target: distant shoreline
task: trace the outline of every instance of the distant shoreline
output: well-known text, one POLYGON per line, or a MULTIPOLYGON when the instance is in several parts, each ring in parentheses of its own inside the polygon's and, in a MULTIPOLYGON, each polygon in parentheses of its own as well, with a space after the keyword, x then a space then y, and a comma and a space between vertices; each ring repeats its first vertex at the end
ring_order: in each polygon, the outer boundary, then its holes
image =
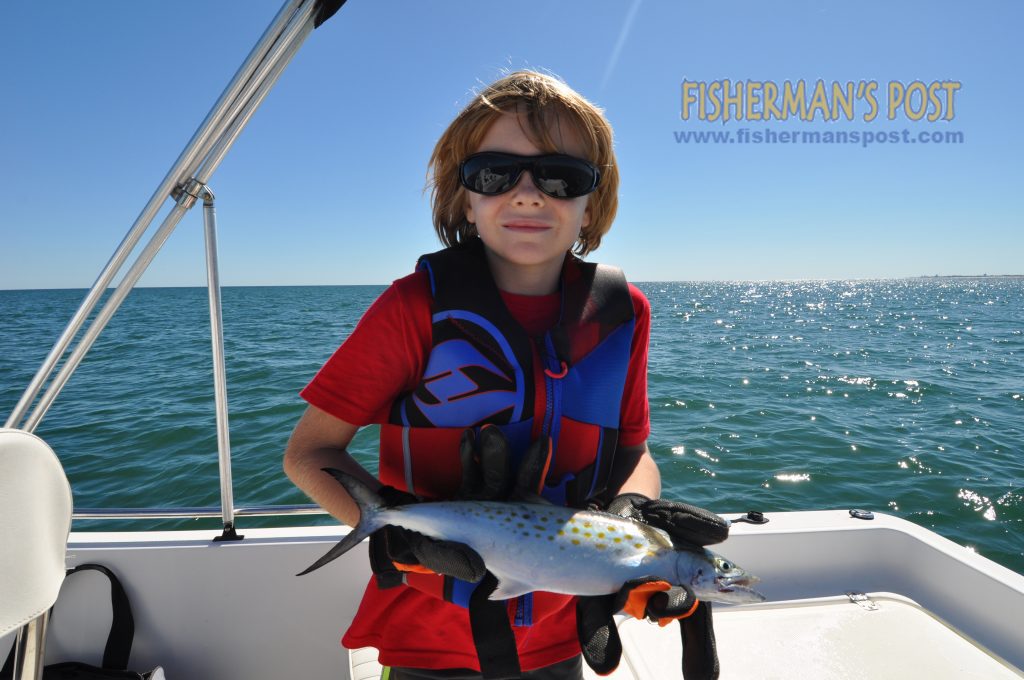
POLYGON ((906 277, 912 279, 927 279, 931 280, 936 279, 1019 279, 1024 278, 1024 274, 999 274, 995 275, 983 274, 960 275, 956 274, 947 274, 943 275, 925 275, 910 277, 906 277))

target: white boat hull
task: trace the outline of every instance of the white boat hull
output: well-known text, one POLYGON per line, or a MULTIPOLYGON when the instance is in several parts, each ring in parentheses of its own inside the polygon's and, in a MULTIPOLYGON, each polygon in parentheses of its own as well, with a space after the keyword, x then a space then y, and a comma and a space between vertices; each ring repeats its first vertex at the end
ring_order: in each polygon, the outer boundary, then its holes
MULTIPOLYGON (((831 677, 1024 677, 1024 577, 909 522, 877 513, 871 521, 853 519, 844 511, 773 513, 767 525, 736 524, 720 551, 760 576, 768 602, 758 605, 716 608, 716 628, 724 678, 831 677), (869 612, 843 595, 849 591, 869 593, 879 609, 869 612)), ((121 576, 134 608, 137 630, 131 665, 138 670, 163 665, 169 680, 348 678, 350 661, 338 640, 352 619, 369 574, 365 543, 323 569, 300 578, 294 576, 323 553, 345 532, 337 527, 244 530, 243 542, 213 543, 214 531, 167 532, 72 533, 68 549, 68 566, 88 562, 107 564, 121 576)), ((104 578, 85 573, 67 582, 57 603, 47 647, 47 662, 74 659, 98 664, 105 639, 109 605, 104 578)), ((627 653, 614 679, 680 677, 676 627, 662 629, 644 622, 626 621, 621 626, 627 653)), ((0 641, 0 652, 8 648, 10 636, 0 641)), ((374 673, 372 662, 359 672, 374 673)))

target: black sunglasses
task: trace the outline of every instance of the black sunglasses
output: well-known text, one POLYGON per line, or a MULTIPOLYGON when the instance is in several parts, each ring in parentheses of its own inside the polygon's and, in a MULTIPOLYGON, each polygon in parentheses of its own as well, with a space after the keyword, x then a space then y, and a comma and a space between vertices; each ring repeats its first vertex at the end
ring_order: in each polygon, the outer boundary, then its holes
POLYGON ((524 170, 529 170, 534 184, 540 191, 551 197, 568 199, 587 195, 596 189, 600 180, 600 172, 591 162, 568 155, 556 154, 525 156, 500 152, 482 152, 467 157, 459 166, 460 183, 471 192, 489 196, 499 195, 512 189, 518 182, 524 170))

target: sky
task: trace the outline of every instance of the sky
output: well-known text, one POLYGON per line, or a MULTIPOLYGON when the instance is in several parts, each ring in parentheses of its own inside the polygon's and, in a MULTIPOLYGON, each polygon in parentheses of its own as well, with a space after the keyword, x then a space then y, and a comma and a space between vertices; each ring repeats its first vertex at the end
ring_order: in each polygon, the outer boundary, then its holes
MULTIPOLYGON (((419 254, 438 249, 425 184, 426 162, 440 133, 480 87, 512 69, 533 68, 555 73, 604 110, 615 130, 621 181, 616 223, 592 259, 618 265, 634 281, 882 278, 942 274, 1024 273, 1022 88, 1017 75, 1024 4, 1011 0, 977 3, 934 1, 798 2, 607 0, 523 0, 507 3, 352 0, 310 36, 209 183, 217 198, 222 285, 384 284, 411 271, 419 254), (710 95, 727 78, 746 99, 723 121, 708 98, 684 105, 684 93, 710 95), (786 83, 805 85, 805 121, 781 96, 786 83), (843 110, 831 87, 849 84, 857 97, 843 110), (830 134, 834 143, 806 139, 804 133, 830 134), (725 133, 733 142, 696 139, 725 133)), ((0 289, 89 287, 281 4, 267 0, 153 2, 59 1, 8 3, 0 33, 0 289)), ((186 216, 141 281, 141 286, 205 286, 201 209, 186 216)))

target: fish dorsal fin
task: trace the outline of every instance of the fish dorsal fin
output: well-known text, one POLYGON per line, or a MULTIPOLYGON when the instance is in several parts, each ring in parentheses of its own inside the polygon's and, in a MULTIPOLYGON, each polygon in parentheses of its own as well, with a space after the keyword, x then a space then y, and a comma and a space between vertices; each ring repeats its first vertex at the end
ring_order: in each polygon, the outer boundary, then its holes
POLYGON ((535 589, 527 584, 520 582, 508 577, 498 577, 498 584, 494 591, 490 594, 488 599, 493 600, 506 600, 515 598, 533 591, 535 589))
POLYGON ((662 530, 646 524, 637 523, 641 533, 653 546, 670 550, 675 549, 668 534, 662 530))

